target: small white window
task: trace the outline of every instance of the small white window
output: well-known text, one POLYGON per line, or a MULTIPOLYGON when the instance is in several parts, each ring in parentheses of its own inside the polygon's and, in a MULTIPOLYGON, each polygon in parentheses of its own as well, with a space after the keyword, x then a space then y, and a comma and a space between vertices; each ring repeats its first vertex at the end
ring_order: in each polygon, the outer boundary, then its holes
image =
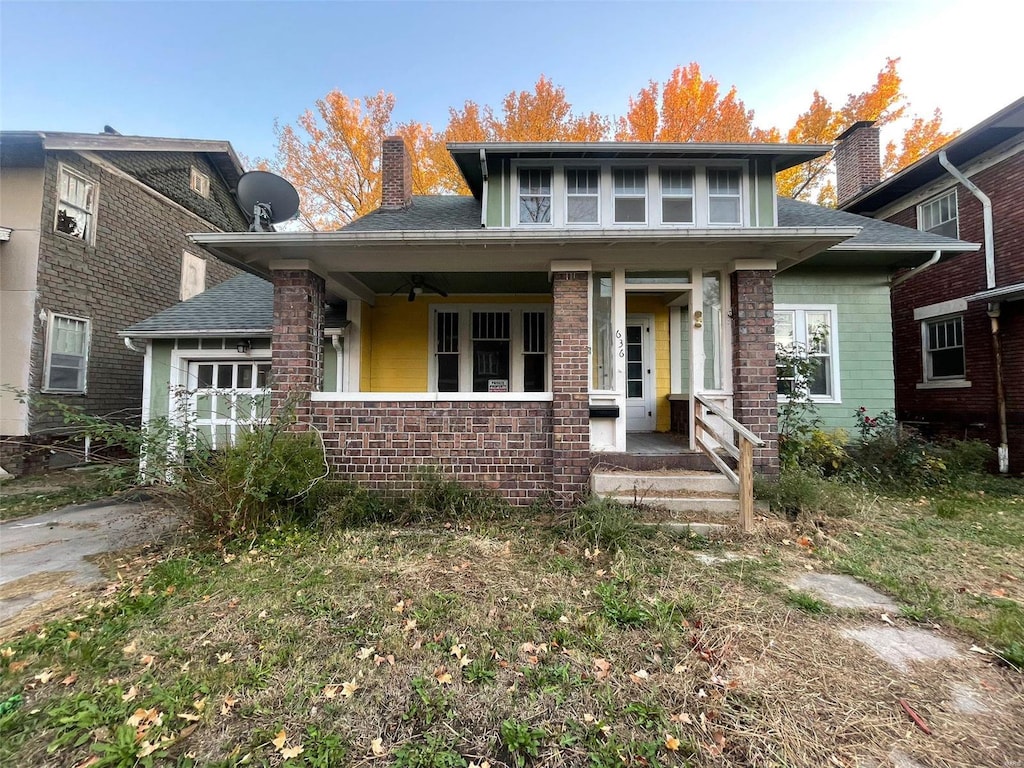
POLYGON ((795 372, 781 362, 777 362, 777 391, 781 398, 788 398, 796 392, 804 392, 814 401, 839 402, 839 383, 837 350, 838 340, 836 322, 836 309, 831 307, 778 306, 775 310, 775 342, 778 353, 796 353, 813 361, 810 374, 798 379, 795 372))
POLYGON ((180 289, 180 299, 183 301, 201 293, 205 290, 206 282, 206 260, 194 254, 184 251, 182 259, 180 289))
POLYGON ((572 224, 587 223, 596 224, 599 220, 599 209, 600 171, 596 169, 569 169, 565 171, 566 185, 566 222, 572 224))
POLYGON ((95 218, 98 189, 94 182, 62 165, 59 169, 58 178, 58 201, 54 228, 56 232, 82 240, 91 245, 94 241, 95 218))
POLYGON ((685 224, 694 224, 694 178, 693 169, 680 169, 661 169, 660 174, 661 183, 662 217, 662 223, 685 224))
POLYGON ((552 174, 551 169, 520 169, 519 174, 519 222, 523 224, 551 224, 552 174))
POLYGON ((642 224, 646 222, 647 197, 647 168, 621 168, 613 170, 614 212, 614 222, 618 224, 642 224))
POLYGON ((918 206, 918 229, 924 231, 952 238, 958 238, 958 206, 956 188, 918 206))
POLYGON ((210 188, 210 179, 208 175, 200 171, 196 168, 192 167, 190 173, 190 189, 194 192, 205 198, 209 198, 210 188))
POLYGON ((928 320, 922 324, 924 359, 924 377, 926 382, 962 380, 966 377, 964 336, 963 327, 963 316, 957 316, 928 320))
POLYGON ((46 343, 45 378, 44 391, 59 393, 85 393, 90 337, 90 321, 85 319, 49 313, 46 343))
POLYGON ((709 213, 709 224, 741 224, 741 172, 737 169, 719 169, 713 168, 707 170, 709 213))

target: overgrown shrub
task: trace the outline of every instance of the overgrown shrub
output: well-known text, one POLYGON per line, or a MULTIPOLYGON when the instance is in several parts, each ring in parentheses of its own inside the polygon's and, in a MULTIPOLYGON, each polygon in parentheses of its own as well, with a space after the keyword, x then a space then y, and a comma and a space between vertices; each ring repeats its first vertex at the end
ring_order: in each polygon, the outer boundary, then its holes
POLYGON ((635 541, 639 534, 635 511, 615 500, 592 497, 583 504, 575 507, 569 512, 565 523, 569 537, 574 539, 586 546, 592 546, 612 552, 625 548, 635 541))
POLYGON ((836 478, 825 478, 814 468, 789 467, 783 469, 778 480, 773 482, 757 480, 755 484, 755 497, 768 501, 773 511, 792 519, 815 515, 823 512, 836 516, 850 515, 857 509, 858 494, 836 478))

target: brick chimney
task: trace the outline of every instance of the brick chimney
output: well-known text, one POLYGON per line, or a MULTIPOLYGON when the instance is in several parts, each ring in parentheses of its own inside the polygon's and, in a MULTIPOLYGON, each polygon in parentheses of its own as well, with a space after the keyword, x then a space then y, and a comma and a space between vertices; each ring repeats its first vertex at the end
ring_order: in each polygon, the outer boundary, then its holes
POLYGON ((857 121, 836 138, 838 144, 835 150, 835 159, 837 182, 837 202, 839 207, 866 189, 875 185, 880 181, 880 149, 879 128, 875 126, 873 121, 857 121))
POLYGON ((384 139, 382 146, 381 166, 382 172, 382 194, 381 209, 386 210, 399 210, 405 208, 412 202, 412 166, 410 156, 403 138, 399 136, 389 136, 384 139))

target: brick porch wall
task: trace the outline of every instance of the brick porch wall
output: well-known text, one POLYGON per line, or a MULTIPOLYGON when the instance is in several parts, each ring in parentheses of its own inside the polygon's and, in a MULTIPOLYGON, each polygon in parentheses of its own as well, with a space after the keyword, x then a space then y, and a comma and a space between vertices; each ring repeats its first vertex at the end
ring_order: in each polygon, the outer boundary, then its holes
POLYGON ((325 285, 322 277, 308 270, 275 270, 273 274, 274 294, 274 326, 272 340, 272 408, 277 414, 290 396, 296 398, 295 415, 299 421, 308 421, 311 415, 310 410, 309 393, 321 389, 323 374, 322 346, 325 285))
POLYGON ((731 275, 733 324, 734 416, 739 422, 765 441, 765 447, 755 450, 755 471, 766 477, 778 477, 779 471, 777 421, 777 392, 774 331, 774 270, 738 270, 731 275))
POLYGON ((543 498, 551 490, 552 464, 552 402, 375 401, 368 392, 363 402, 316 401, 311 403, 311 423, 323 433, 332 471, 363 486, 378 489, 413 489, 420 472, 431 469, 469 486, 494 489, 515 505, 528 505, 543 498))
POLYGON ((553 389, 552 428, 552 494, 556 505, 570 507, 585 497, 588 488, 590 455, 588 336, 588 272, 557 272, 553 274, 552 367, 553 389))

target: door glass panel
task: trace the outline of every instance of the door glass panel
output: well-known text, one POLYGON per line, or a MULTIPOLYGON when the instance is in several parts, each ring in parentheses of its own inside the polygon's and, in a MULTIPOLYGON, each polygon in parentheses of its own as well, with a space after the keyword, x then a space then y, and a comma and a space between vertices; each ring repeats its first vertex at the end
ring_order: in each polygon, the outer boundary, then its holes
POLYGON ((214 365, 210 364, 203 364, 198 366, 197 383, 197 387, 201 389, 205 388, 209 388, 213 386, 214 365))
POLYGON ((627 377, 627 398, 640 398, 644 396, 644 380, 643 371, 644 367, 643 356, 643 328, 638 325, 629 325, 626 329, 627 377))
POLYGON ((218 366, 217 375, 217 387, 223 389, 230 389, 233 385, 233 372, 234 366, 230 364, 222 364, 218 366))
POLYGON ((259 388, 265 388, 269 386, 269 379, 271 367, 269 363, 264 364, 257 364, 257 371, 256 386, 259 388))
POLYGON ((247 389, 252 388, 252 381, 253 367, 249 364, 240 364, 238 367, 237 384, 237 388, 242 389, 247 389))
POLYGON ((611 306, 612 294, 612 280, 609 275, 594 273, 592 284, 593 339, 592 372, 592 387, 597 390, 611 390, 613 386, 614 362, 612 343, 613 335, 611 330, 612 316, 611 306))
POLYGON ((722 381, 722 366, 721 353, 722 331, 721 284, 718 273, 706 273, 703 278, 703 343, 705 356, 703 382, 707 390, 721 390, 723 386, 722 381))

